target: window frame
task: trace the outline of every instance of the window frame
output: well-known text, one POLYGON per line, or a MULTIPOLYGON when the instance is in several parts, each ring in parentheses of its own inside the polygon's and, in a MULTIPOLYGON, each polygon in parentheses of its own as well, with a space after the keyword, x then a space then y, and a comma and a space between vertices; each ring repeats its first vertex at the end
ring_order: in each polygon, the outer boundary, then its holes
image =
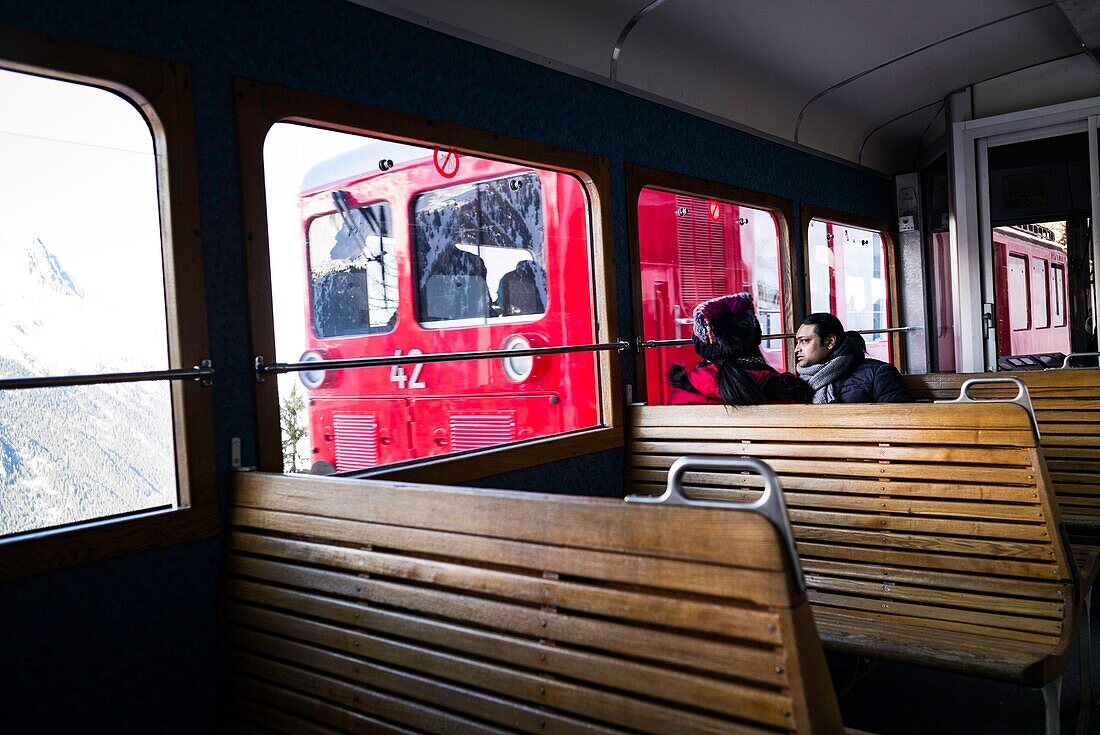
MULTIPOLYGON (((806 314, 810 314, 811 295, 808 265, 810 261, 809 224, 814 219, 830 221, 834 223, 877 232, 882 239, 884 260, 883 266, 889 302, 888 312, 890 328, 901 326, 898 296, 897 239, 890 223, 810 203, 802 203, 800 210, 802 243, 802 270, 800 276, 803 287, 802 297, 806 314)), ((904 340, 901 332, 890 332, 889 336, 891 364, 902 372, 905 363, 903 351, 904 340)))
POLYGON ((1050 279, 1053 285, 1057 280, 1054 274, 1058 271, 1061 275, 1061 288, 1051 288, 1051 326, 1055 328, 1059 328, 1067 326, 1068 321, 1066 291, 1066 264, 1050 262, 1050 279), (1060 319, 1059 323, 1054 324, 1054 300, 1057 295, 1058 299, 1058 315, 1060 319))
MULTIPOLYGON (((305 124, 341 132, 375 136, 403 143, 432 147, 454 146, 460 153, 568 173, 576 177, 588 195, 591 227, 596 342, 611 342, 618 339, 614 279, 614 244, 611 223, 610 165, 605 157, 573 151, 452 123, 237 77, 234 81, 242 189, 243 224, 246 253, 252 355, 274 356, 275 348, 267 222, 263 146, 270 127, 279 122, 305 124)), ((601 379, 597 389, 604 424, 588 429, 506 445, 413 461, 366 471, 356 476, 452 484, 624 446, 618 356, 608 352, 596 352, 601 379)), ((277 380, 254 383, 258 469, 281 474, 282 468, 277 380)))
MULTIPOLYGON (((651 168, 631 162, 625 162, 626 176, 627 217, 631 283, 633 292, 632 311, 635 335, 641 336, 644 317, 641 272, 640 236, 638 220, 638 200, 643 190, 649 188, 701 199, 709 199, 765 211, 773 216, 777 224, 779 277, 782 289, 783 327, 785 332, 794 332, 794 291, 792 269, 791 223, 794 219, 794 206, 792 200, 770 194, 660 169, 651 168)), ((635 357, 634 396, 648 396, 645 358, 647 350, 637 350, 635 357)), ((786 370, 794 372, 793 349, 787 348, 786 370)))
MULTIPOLYGON (((153 138, 160 215, 169 369, 189 368, 210 357, 200 231, 194 119, 189 66, 73 42, 14 27, 0 25, 0 68, 92 86, 118 94, 136 107, 148 123, 153 138)), ((214 536, 220 528, 213 435, 214 427, 211 391, 195 381, 171 381, 172 413, 177 499, 177 508, 129 513, 0 538, 0 579, 19 577, 214 536)))
POLYGON ((1012 332, 1024 332, 1031 331, 1034 327, 1032 295, 1033 297, 1031 266, 1032 259, 1028 254, 1007 253, 1006 270, 1013 257, 1023 261, 1023 267, 1024 283, 1027 293, 1026 298, 1017 303, 1023 303, 1026 308, 1026 321, 1025 326, 1018 328, 1012 327, 1011 312, 1011 303, 1007 305, 1009 309, 1009 330, 1012 332))
MULTIPOLYGON (((338 213, 319 214, 310 218, 306 224, 305 249, 307 273, 310 277, 309 299, 308 303, 311 323, 309 326, 318 340, 336 340, 367 335, 378 335, 387 334, 395 330, 397 325, 396 319, 393 325, 378 331, 370 331, 358 333, 353 332, 321 336, 317 327, 317 311, 313 277, 313 249, 314 241, 311 233, 315 222, 338 213)), ((376 199, 359 206, 355 209, 366 209, 371 207, 380 206, 384 207, 390 215, 392 221, 392 205, 387 199, 376 199)), ((387 239, 394 240, 395 234, 391 232, 388 237, 384 235, 378 237, 383 240, 387 239)), ((400 302, 396 313, 400 314, 400 302)))

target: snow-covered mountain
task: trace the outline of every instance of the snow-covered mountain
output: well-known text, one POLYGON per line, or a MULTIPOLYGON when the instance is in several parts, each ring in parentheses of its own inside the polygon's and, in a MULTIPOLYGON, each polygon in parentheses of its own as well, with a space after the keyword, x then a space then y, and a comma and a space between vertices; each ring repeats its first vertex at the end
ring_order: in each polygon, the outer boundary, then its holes
MULTIPOLYGON (((174 504, 176 496, 172 433, 170 388, 166 382, 0 391, 0 535, 53 526, 140 509, 174 504)), ((42 240, 36 237, 20 244, 4 239, 0 232, 0 378, 165 368, 165 364, 125 354, 135 336, 119 332, 117 308, 93 299, 42 240)))

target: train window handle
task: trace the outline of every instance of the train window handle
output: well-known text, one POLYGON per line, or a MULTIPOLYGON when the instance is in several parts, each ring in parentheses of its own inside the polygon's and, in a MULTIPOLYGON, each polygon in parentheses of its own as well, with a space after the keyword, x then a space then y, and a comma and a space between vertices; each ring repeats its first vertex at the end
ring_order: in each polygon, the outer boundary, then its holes
POLYGON ((964 381, 960 388, 960 394, 957 398, 949 400, 938 400, 934 403, 948 404, 955 403, 974 403, 1011 402, 1021 406, 1028 412, 1037 440, 1041 438, 1039 428, 1028 388, 1019 378, 1007 376, 1003 377, 974 378, 964 381), (1009 398, 976 398, 970 395, 969 390, 975 385, 1001 384, 1002 383, 1013 384, 1017 389, 1016 397, 1009 398))
POLYGON ((747 510, 764 516, 773 525, 783 542, 795 580, 796 593, 801 594, 805 593, 805 584, 780 481, 768 464, 756 458, 710 455, 689 455, 680 457, 670 466, 665 492, 660 495, 630 495, 625 498, 627 503, 675 505, 747 510), (753 501, 745 501, 693 498, 684 494, 682 480, 687 471, 714 470, 752 473, 761 476, 764 482, 764 489, 760 497, 753 501))

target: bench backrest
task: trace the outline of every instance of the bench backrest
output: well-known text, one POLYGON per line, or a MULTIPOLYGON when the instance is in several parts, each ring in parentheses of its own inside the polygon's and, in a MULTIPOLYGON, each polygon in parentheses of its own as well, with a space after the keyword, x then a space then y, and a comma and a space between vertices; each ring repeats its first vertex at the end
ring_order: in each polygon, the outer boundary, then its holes
POLYGON ((236 475, 232 496, 225 606, 229 710, 239 718, 292 732, 341 731, 503 733, 843 733, 834 695, 809 607, 794 581, 779 535, 769 520, 745 510, 633 505, 619 500, 425 486, 363 480, 243 473, 236 475))
MULTIPOLYGON (((963 381, 972 378, 1017 377, 1028 386, 1042 437, 1041 443, 1063 520, 1069 526, 1100 529, 1100 369, 1076 369, 1072 370, 1028 371, 975 374, 934 374, 905 376, 905 380, 917 400, 927 399, 942 400, 956 398, 963 381)), ((976 397, 1003 397, 1015 393, 1010 387, 976 387, 970 393, 976 397)))
MULTIPOLYGON (((722 406, 638 406, 631 411, 627 485, 633 492, 661 492, 670 464, 683 453, 757 457, 770 464, 782 482, 812 605, 849 616, 917 624, 926 627, 1060 647, 1065 643, 1074 594, 1073 573, 1029 416, 1021 406, 997 403, 976 405, 874 405, 770 406, 727 409, 722 406)), ((685 491, 696 497, 751 498, 761 483, 751 475, 697 472, 684 476, 685 491)))

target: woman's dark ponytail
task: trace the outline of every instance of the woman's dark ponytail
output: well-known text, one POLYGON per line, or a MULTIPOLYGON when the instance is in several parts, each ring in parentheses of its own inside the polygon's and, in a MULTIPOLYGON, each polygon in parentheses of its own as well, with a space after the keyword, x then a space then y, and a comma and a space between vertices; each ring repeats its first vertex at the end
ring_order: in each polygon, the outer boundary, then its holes
POLYGON ((760 386, 741 368, 732 361, 724 361, 718 364, 718 391, 724 404, 733 406, 744 405, 758 405, 766 402, 764 394, 760 386))

